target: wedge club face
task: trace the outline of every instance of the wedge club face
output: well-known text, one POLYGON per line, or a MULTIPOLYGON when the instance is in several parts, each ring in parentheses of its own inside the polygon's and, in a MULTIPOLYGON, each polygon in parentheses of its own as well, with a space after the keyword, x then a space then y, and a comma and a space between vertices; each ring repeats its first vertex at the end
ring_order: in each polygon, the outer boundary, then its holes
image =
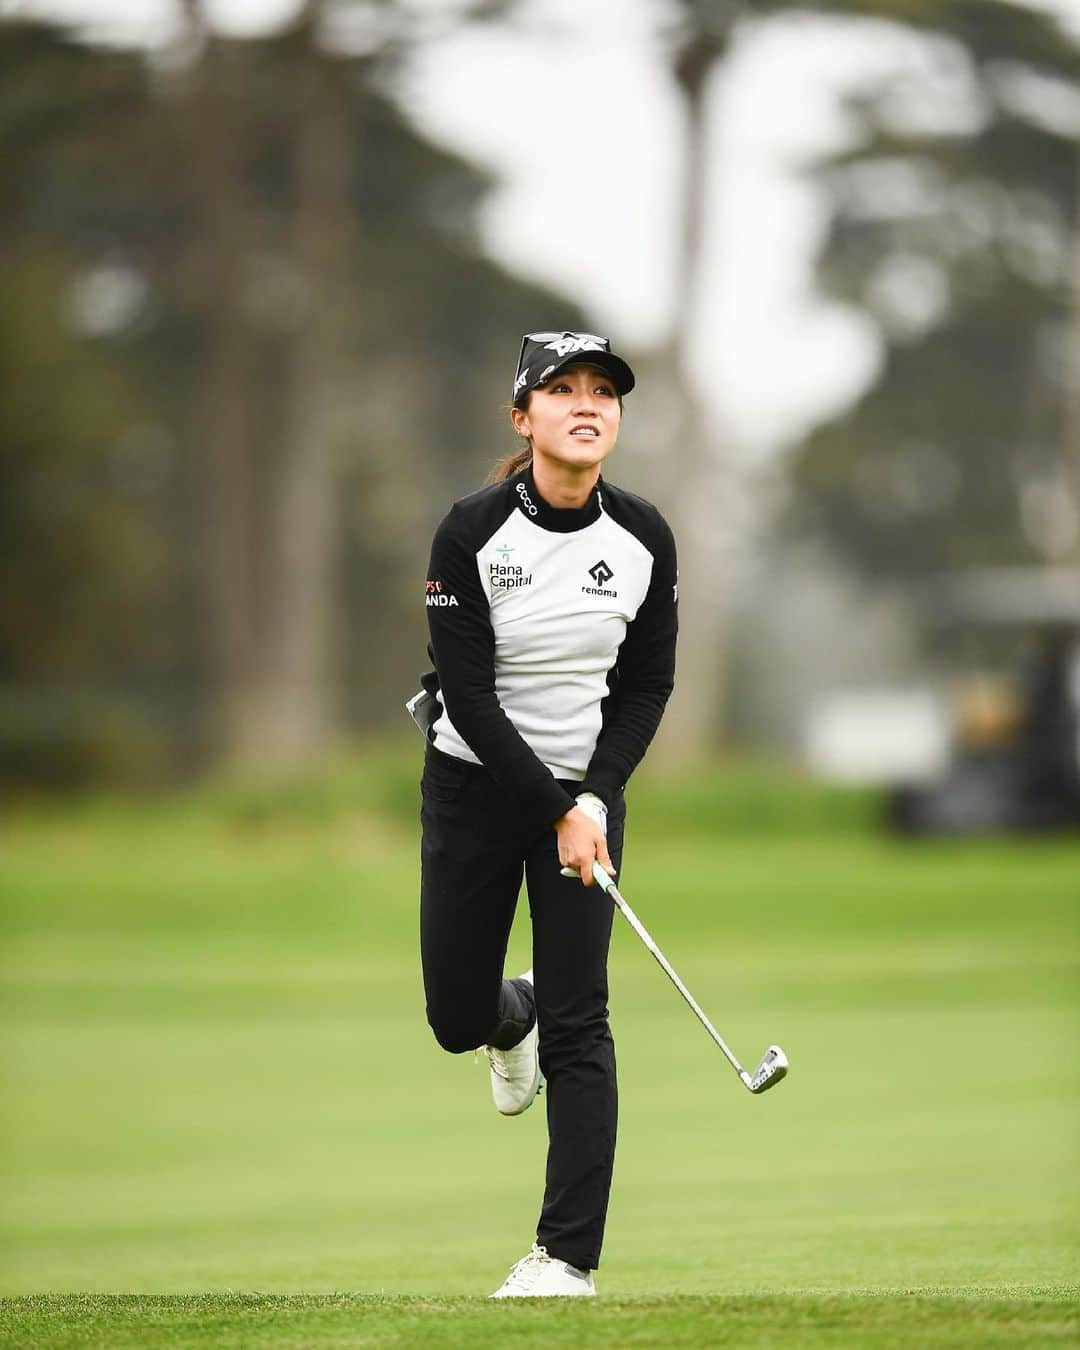
POLYGON ((777 1085, 787 1074, 789 1065, 786 1055, 778 1045, 772 1045, 767 1050, 754 1074, 748 1078, 747 1085, 752 1093, 760 1094, 777 1085))

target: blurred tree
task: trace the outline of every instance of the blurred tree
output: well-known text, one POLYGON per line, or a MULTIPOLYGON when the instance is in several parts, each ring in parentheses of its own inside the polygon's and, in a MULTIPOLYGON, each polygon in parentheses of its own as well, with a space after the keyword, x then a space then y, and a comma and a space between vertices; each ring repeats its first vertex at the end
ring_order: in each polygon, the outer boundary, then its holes
POLYGON ((21 531, 7 556, 4 678, 15 683, 56 673, 58 644, 84 654, 63 671, 79 688, 106 687, 130 702, 137 688, 159 702, 159 728, 195 757, 210 746, 278 764, 305 755, 331 732, 397 718, 422 662, 425 636, 421 586, 433 519, 453 497, 477 485, 510 437, 498 407, 509 400, 506 338, 567 307, 539 288, 511 279, 476 255, 472 217, 488 182, 481 173, 418 139, 381 91, 371 59, 328 49, 309 12, 293 30, 265 41, 231 42, 191 27, 183 47, 157 60, 77 45, 47 27, 0 22, 0 246, 10 279, 0 326, 12 389, 38 388, 41 402, 29 439, 11 396, 0 407, 4 504, 21 531), (61 528, 44 529, 43 481, 68 512, 61 528), (71 523, 83 520, 98 544, 78 551, 71 523), (112 616, 125 641, 113 654, 102 614, 112 616), (30 317, 60 354, 46 359, 30 317), (82 453, 95 473, 76 471, 82 453))
POLYGON ((206 406, 220 502, 212 517, 212 560, 223 582, 213 616, 219 740, 239 759, 289 762, 315 752, 342 723, 343 704, 369 721, 384 698, 362 703, 376 685, 395 692, 387 700, 397 714, 405 688, 400 633, 409 634, 412 667, 419 663, 419 607, 403 626, 398 606, 402 575, 422 568, 430 524, 415 491, 418 476, 446 479, 443 448, 463 390, 505 323, 496 313, 504 299, 539 298, 536 289, 515 287, 490 266, 467 258, 472 211, 485 185, 481 176, 411 138, 380 92, 380 77, 412 37, 410 12, 390 4, 308 3, 281 38, 239 46, 211 34, 195 0, 188 0, 191 43, 199 53, 182 85, 198 224, 193 236, 211 342, 205 350, 205 378, 217 396, 206 406), (358 564, 381 575, 386 592, 360 588, 371 625, 359 644, 350 642, 341 610, 350 533, 380 538, 382 556, 358 564), (362 485, 346 516, 341 493, 350 480, 362 485), (257 407, 270 384, 274 415, 261 418, 257 407), (413 535, 407 555, 390 536, 413 535), (446 292, 448 308, 440 313, 432 305, 446 292))
POLYGON ((672 72, 684 106, 685 143, 680 214, 680 245, 676 273, 674 330, 656 365, 656 373, 672 404, 669 425, 679 473, 671 475, 661 501, 678 540, 680 608, 678 695, 669 705, 656 749, 661 757, 679 764, 708 753, 718 742, 724 696, 728 608, 733 582, 739 466, 717 417, 708 413, 690 372, 701 316, 698 298, 703 292, 704 245, 712 158, 708 141, 708 96, 711 74, 726 52, 741 5, 725 0, 678 0, 667 28, 672 72))
POLYGON ((245 299, 257 220, 247 197, 247 172, 258 121, 247 97, 248 66, 243 49, 216 39, 206 26, 198 0, 184 0, 187 24, 172 93, 179 112, 177 123, 190 220, 186 234, 190 305, 201 329, 198 357, 203 394, 193 432, 204 444, 206 620, 209 631, 207 668, 212 741, 229 752, 242 753, 247 740, 245 710, 256 699, 260 654, 257 623, 258 576, 267 564, 261 531, 257 528, 259 465, 251 393, 254 329, 245 299))
MULTIPOLYGON (((1070 306, 1070 323, 1066 349, 1065 382, 1064 454, 1064 475, 1066 488, 1074 507, 1076 518, 1080 521, 1080 173, 1077 173, 1077 191, 1072 238, 1069 284, 1070 306)), ((1071 553, 1074 565, 1080 567, 1080 531, 1078 529, 1071 553)))
POLYGON ((139 278, 115 256, 106 221, 88 222, 84 197, 113 166, 109 140, 118 123, 128 123, 147 98, 143 64, 119 53, 94 55, 44 26, 0 24, 0 690, 0 758, 5 782, 24 776, 69 785, 113 769, 137 774, 159 766, 153 736, 154 703, 162 699, 175 716, 167 685, 177 657, 172 630, 159 619, 167 583, 170 522, 163 495, 172 473, 172 447, 135 373, 109 337, 141 313, 144 297, 139 278), (78 221, 74 231, 61 227, 61 218, 78 221))
POLYGON ((278 169, 289 187, 272 223, 280 255, 272 265, 289 292, 285 314, 275 315, 279 357, 275 460, 269 465, 252 414, 258 396, 252 377, 251 277, 267 212, 252 181, 260 131, 273 112, 259 105, 258 72, 246 49, 213 36, 196 0, 185 0, 190 28, 184 40, 194 54, 182 94, 194 215, 192 245, 201 284, 197 301, 205 317, 206 432, 211 452, 212 677, 216 695, 217 738, 229 754, 247 760, 292 762, 322 748, 339 721, 332 706, 333 639, 339 596, 337 569, 339 522, 334 500, 333 441, 340 414, 351 285, 357 223, 351 200, 350 111, 346 61, 318 44, 319 4, 306 3, 291 29, 272 46, 278 97, 288 114, 278 125, 278 169), (269 490, 260 494, 257 480, 270 468, 269 490), (259 589, 264 599, 261 626, 258 621, 259 589))
POLYGON ((834 212, 819 274, 827 291, 872 316, 883 341, 883 365, 876 383, 852 410, 812 433, 794 466, 798 514, 860 567, 880 577, 912 577, 967 564, 1064 561, 1080 543, 1080 481, 1077 416, 1067 423, 1070 339, 1080 321, 1080 284, 1074 276, 1078 225, 1078 51, 1066 34, 1047 16, 1001 0, 898 0, 859 9, 911 26, 927 40, 927 62, 854 99, 850 108, 858 130, 851 147, 819 166, 834 212))
MULTIPOLYGON (((711 161, 707 139, 709 91, 740 28, 817 11, 868 23, 889 21, 920 33, 944 64, 960 62, 969 73, 976 121, 960 133, 945 126, 925 130, 926 104, 919 91, 888 85, 868 92, 853 110, 864 132, 858 146, 824 165, 821 179, 835 205, 834 226, 822 268, 823 283, 834 295, 869 309, 881 323, 888 350, 882 378, 854 412, 815 432, 795 468, 797 499, 822 531, 862 566, 885 571, 923 570, 959 560, 1039 553, 1052 557, 1080 537, 1080 410, 1062 431, 1067 343, 1062 280, 1076 223, 1075 134, 1046 124, 1036 106, 1075 91, 1076 49, 1050 18, 1005 0, 830 0, 746 4, 735 0, 676 0, 666 21, 674 79, 682 96, 687 127, 676 330, 658 366, 674 398, 680 470, 664 502, 680 540, 680 694, 668 712, 662 743, 678 760, 715 743, 723 699, 727 617, 744 495, 753 488, 717 417, 706 415, 689 373, 688 345, 696 329, 711 161), (919 112, 916 130, 891 124, 900 94, 919 112), (891 211, 878 187, 884 175, 909 190, 891 211), (1062 451, 1066 434, 1072 437, 1072 497, 1062 489, 1070 477, 1062 451), (942 314, 920 316, 938 291, 949 297, 942 314)), ((1079 335, 1072 362, 1080 381, 1079 335)))

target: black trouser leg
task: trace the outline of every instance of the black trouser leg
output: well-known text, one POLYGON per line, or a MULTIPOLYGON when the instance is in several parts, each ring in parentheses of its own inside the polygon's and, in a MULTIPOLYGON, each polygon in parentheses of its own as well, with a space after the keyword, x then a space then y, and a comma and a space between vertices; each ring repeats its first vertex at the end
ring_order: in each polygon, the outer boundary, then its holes
MULTIPOLYGON (((546 1191, 536 1239, 554 1256, 586 1270, 598 1266, 614 1158, 617 1112, 614 1047, 608 1024, 606 962, 614 906, 600 890, 560 876, 553 828, 531 839, 523 835, 511 801, 484 770, 428 752, 423 779, 421 942, 428 1019, 441 1046, 456 1053, 485 1044, 511 1049, 539 1017, 541 1066, 546 1079, 549 1138, 546 1191), (535 998, 523 981, 502 979, 503 966, 524 865, 533 927, 535 998)), ((609 815, 609 850, 617 868, 621 858, 624 807, 620 798, 609 815)))
POLYGON ((531 1029, 535 1019, 532 993, 522 980, 503 980, 503 966, 523 871, 522 848, 500 802, 483 790, 491 780, 472 767, 429 752, 424 769, 422 813, 421 950, 428 1020, 441 1047, 459 1053, 487 1044, 509 1050, 531 1029))
MULTIPOLYGON (((579 880, 563 878, 560 873, 553 830, 532 845, 525 861, 533 928, 534 976, 539 1030, 540 1062, 546 1081, 549 1145, 545 1195, 536 1239, 552 1255, 582 1269, 595 1269, 599 1263, 614 1161, 617 1123, 617 1088, 614 1044, 608 1021, 607 957, 614 905, 597 887, 584 888, 579 880)), ((608 848, 617 869, 621 861, 624 807, 620 799, 609 814, 608 848)))

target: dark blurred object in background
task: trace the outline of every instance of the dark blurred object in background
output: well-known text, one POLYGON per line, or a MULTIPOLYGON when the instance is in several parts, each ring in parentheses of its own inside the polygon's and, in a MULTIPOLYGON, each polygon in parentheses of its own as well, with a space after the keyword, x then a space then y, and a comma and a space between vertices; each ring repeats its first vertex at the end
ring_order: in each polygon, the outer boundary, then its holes
POLYGON ((1027 645, 1026 665, 1016 681, 969 680, 962 690, 956 714, 954 753, 947 773, 935 784, 898 787, 891 797, 891 821, 901 832, 962 834, 1008 831, 1029 832, 1080 827, 1080 570, 1050 573, 998 570, 946 582, 934 606, 949 641, 969 639, 997 629, 1005 636, 1007 650, 1027 645))

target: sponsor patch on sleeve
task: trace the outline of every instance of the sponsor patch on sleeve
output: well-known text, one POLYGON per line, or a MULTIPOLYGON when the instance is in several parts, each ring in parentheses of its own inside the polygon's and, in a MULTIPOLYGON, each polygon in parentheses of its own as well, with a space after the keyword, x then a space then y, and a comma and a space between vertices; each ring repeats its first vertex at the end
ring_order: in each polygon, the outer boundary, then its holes
POLYGON ((425 602, 427 607, 451 607, 458 606, 459 602, 455 596, 445 590, 441 581, 428 579, 425 584, 425 602))

